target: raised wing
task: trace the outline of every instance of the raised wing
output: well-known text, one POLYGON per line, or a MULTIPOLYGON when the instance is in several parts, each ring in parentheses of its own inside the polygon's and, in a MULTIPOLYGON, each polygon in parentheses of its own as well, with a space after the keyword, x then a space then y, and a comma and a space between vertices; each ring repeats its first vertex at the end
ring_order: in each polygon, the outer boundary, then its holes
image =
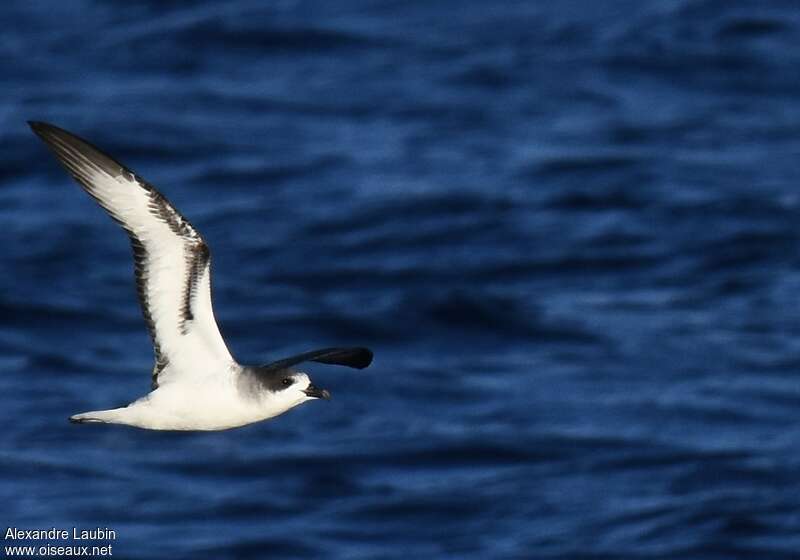
POLYGON ((356 348, 330 348, 320 349, 303 353, 268 364, 262 367, 272 370, 284 369, 303 362, 312 361, 321 363, 347 366, 352 368, 363 369, 370 365, 373 358, 373 354, 369 349, 358 347, 356 348))
POLYGON ((127 232, 133 249, 136 283, 140 304, 154 347, 156 363, 153 372, 153 388, 187 374, 210 373, 227 367, 233 360, 220 333, 213 313, 210 290, 210 252, 202 237, 156 188, 86 141, 60 128, 42 122, 29 122, 31 128, 48 146, 71 175, 127 232))

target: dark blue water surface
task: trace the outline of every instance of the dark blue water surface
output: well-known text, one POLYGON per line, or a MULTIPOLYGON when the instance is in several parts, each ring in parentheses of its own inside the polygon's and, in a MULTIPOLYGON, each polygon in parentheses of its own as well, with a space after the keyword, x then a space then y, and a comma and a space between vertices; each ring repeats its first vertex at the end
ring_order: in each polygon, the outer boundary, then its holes
POLYGON ((18 2, 0 7, 0 420, 1 528, 112 528, 116 558, 559 559, 787 559, 800 557, 800 16, 796 1, 665 0, 524 2, 257 2, 18 2), (122 231, 69 179, 24 122, 46 120, 88 137, 159 187, 204 235, 214 253, 216 314, 233 353, 243 363, 262 363, 321 345, 369 345, 377 357, 366 372, 312 365, 314 380, 334 393, 331 402, 312 402, 272 421, 220 433, 157 433, 122 427, 69 425, 68 414, 123 404, 147 392, 153 355, 136 301, 128 243, 122 231))

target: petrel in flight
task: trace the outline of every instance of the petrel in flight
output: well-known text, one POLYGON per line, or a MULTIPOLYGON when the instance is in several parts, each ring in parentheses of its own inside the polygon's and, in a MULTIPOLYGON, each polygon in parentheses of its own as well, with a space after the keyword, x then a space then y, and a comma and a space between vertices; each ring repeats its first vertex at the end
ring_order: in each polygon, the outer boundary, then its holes
POLYGON ((60 128, 41 122, 29 122, 31 128, 47 145, 70 174, 127 232, 132 246, 138 299, 153 343, 155 356, 151 392, 125 407, 77 414, 70 417, 71 422, 124 424, 153 430, 224 430, 275 417, 308 400, 330 398, 329 392, 316 386, 305 373, 292 367, 307 361, 364 369, 372 362, 372 352, 365 348, 328 348, 306 352, 262 366, 241 366, 231 355, 219 331, 212 308, 209 248, 195 228, 149 183, 88 142, 60 128))

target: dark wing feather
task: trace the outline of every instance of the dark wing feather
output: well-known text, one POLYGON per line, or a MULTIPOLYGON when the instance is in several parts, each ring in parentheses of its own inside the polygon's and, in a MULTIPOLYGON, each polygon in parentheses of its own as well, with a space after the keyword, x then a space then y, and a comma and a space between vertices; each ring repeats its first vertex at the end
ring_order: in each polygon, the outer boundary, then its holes
POLYGON ((88 142, 73 134, 47 123, 31 122, 30 127, 48 146, 71 175, 127 232, 132 245, 137 289, 141 307, 154 345, 156 362, 153 372, 153 388, 161 382, 163 377, 223 369, 232 359, 218 329, 213 313, 210 292, 210 253, 202 237, 184 217, 152 185, 138 177, 130 170, 88 142))
POLYGON ((358 369, 363 369, 370 365, 373 358, 373 354, 369 349, 361 347, 354 348, 327 348, 315 350, 293 356, 262 366, 269 370, 276 370, 288 368, 303 362, 310 361, 327 364, 340 365, 358 369))

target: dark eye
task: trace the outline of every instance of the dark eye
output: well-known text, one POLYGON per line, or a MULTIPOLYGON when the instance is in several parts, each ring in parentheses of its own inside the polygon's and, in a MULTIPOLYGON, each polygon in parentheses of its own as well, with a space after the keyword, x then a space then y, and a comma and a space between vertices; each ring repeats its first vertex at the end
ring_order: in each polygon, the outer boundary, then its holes
POLYGON ((293 379, 289 378, 286 378, 282 379, 282 385, 286 386, 290 386, 293 382, 293 379))

